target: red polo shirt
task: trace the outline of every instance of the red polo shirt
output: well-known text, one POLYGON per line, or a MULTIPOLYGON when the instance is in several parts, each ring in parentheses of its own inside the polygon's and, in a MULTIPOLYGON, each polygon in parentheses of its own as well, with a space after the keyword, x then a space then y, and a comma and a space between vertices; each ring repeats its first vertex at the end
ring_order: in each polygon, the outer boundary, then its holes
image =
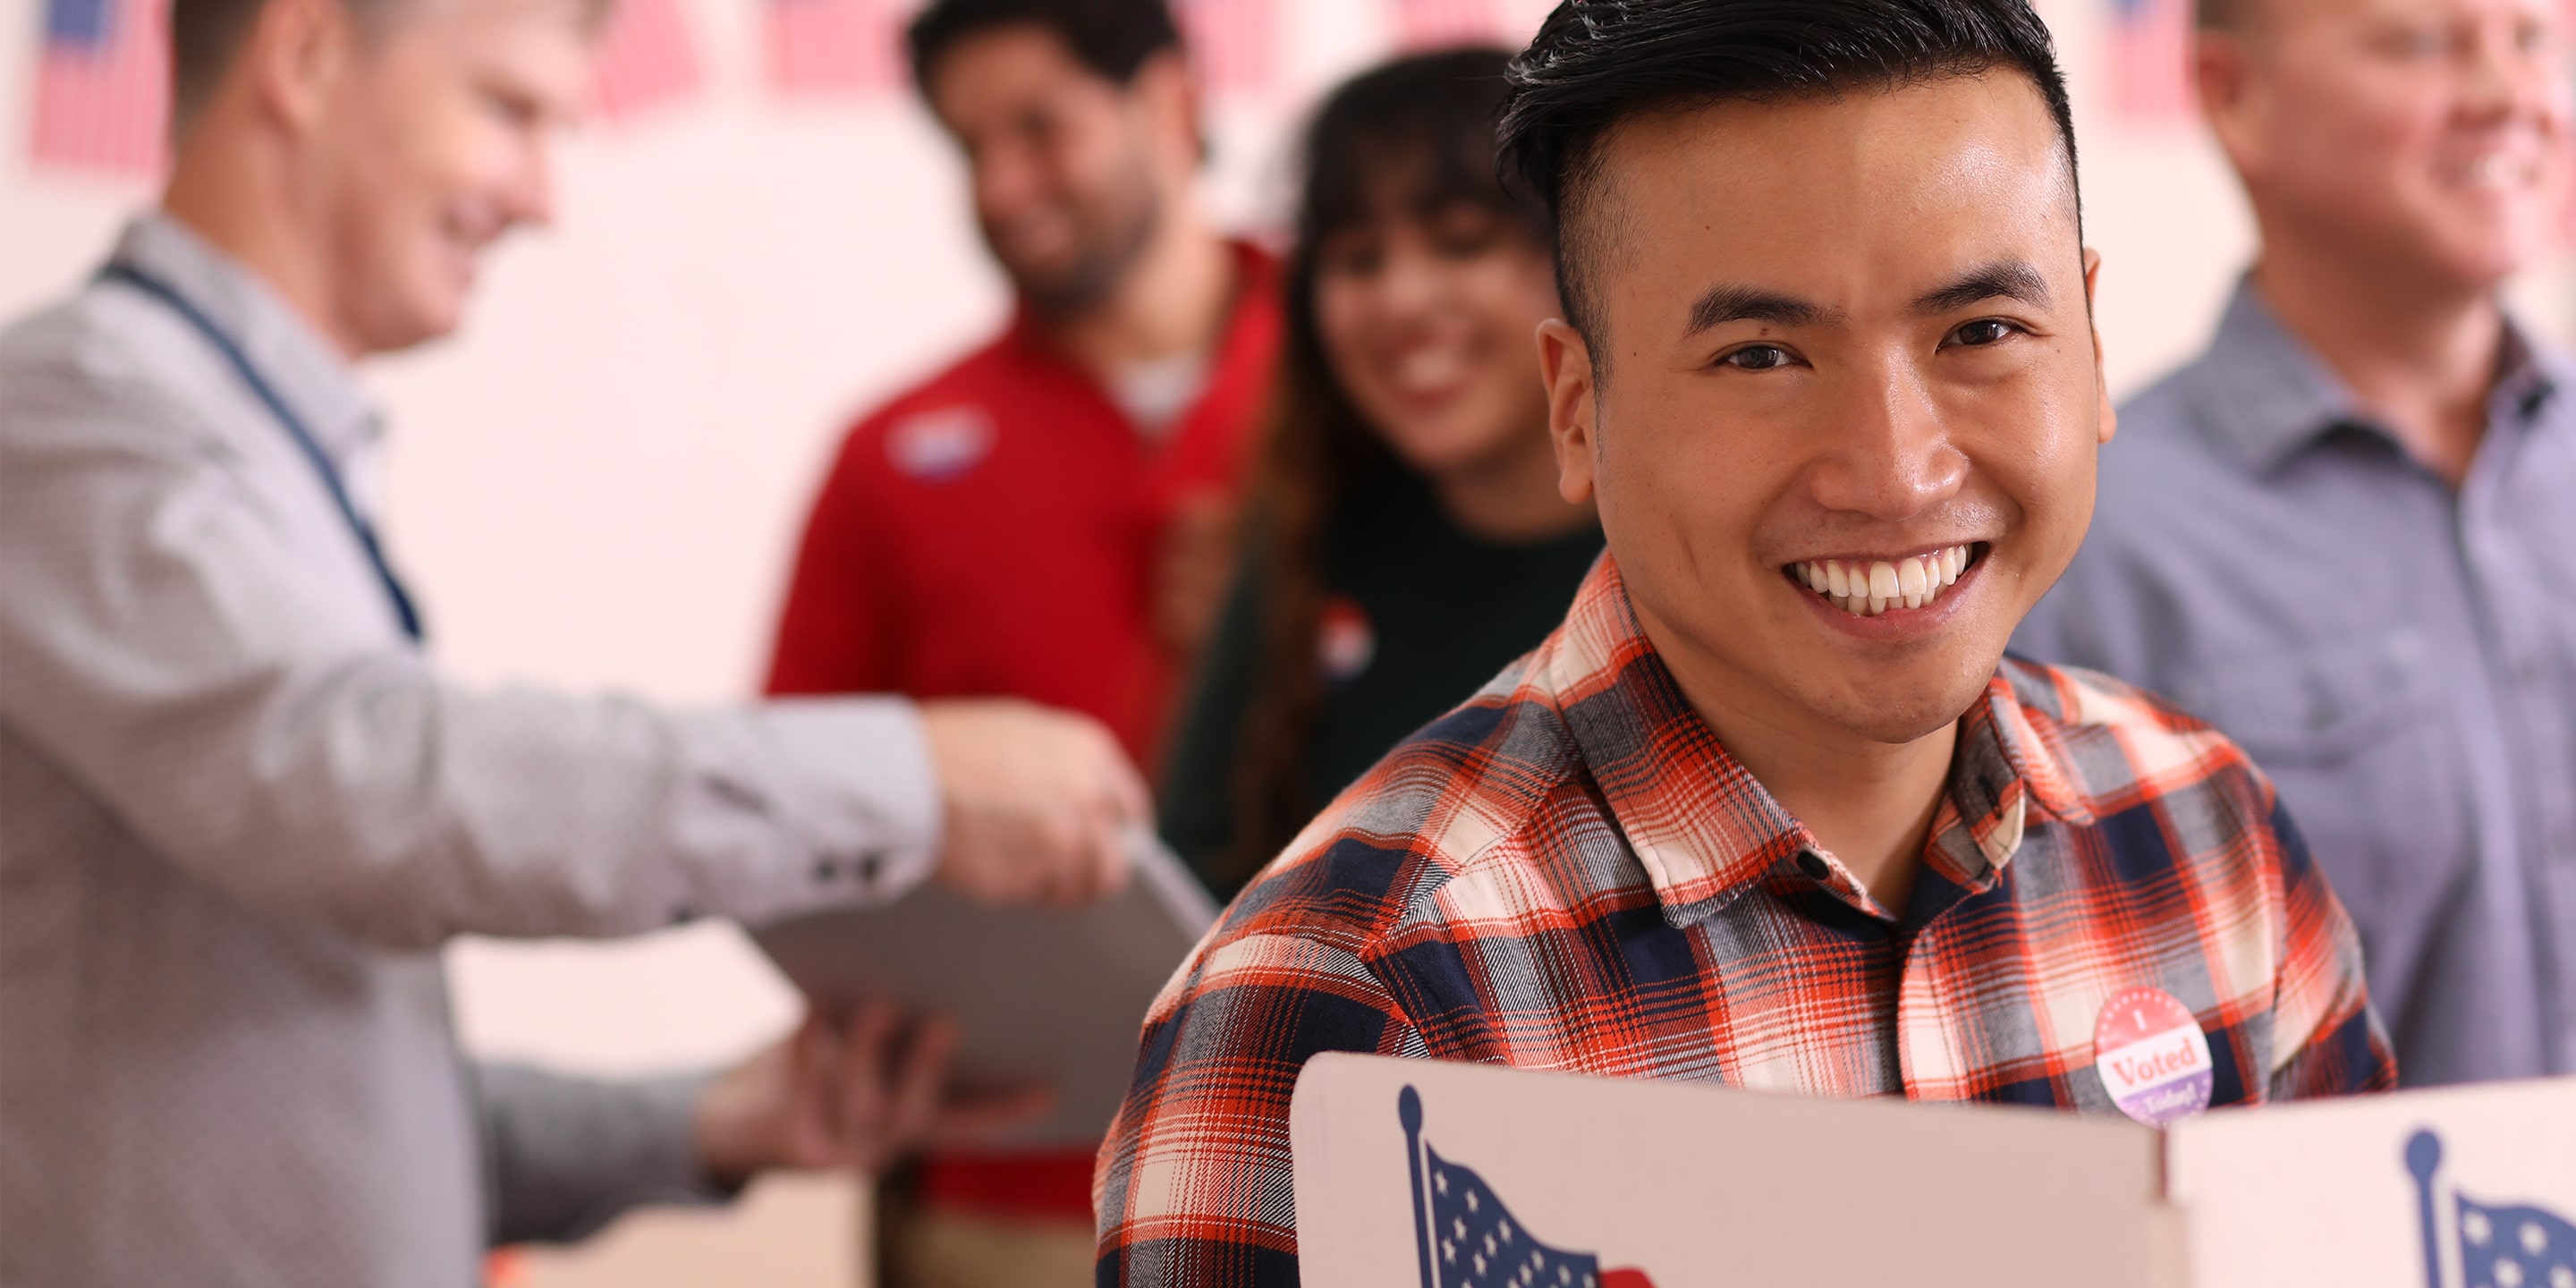
MULTIPOLYGON (((1239 244, 1236 300, 1198 398, 1169 426, 1151 433, 1132 423, 1093 376, 1054 351, 1024 310, 997 340, 865 417, 849 433, 808 521, 782 616, 768 687, 774 695, 888 691, 918 698, 1012 696, 1085 713, 1105 722, 1141 766, 1153 767, 1182 665, 1153 630, 1152 581, 1166 527, 1179 502, 1197 493, 1234 493, 1267 396, 1281 331, 1278 268, 1262 251, 1239 244)), ((1077 1155, 929 1158, 922 1169, 921 1197, 939 1205, 1088 1219, 1092 1152, 1077 1155)))

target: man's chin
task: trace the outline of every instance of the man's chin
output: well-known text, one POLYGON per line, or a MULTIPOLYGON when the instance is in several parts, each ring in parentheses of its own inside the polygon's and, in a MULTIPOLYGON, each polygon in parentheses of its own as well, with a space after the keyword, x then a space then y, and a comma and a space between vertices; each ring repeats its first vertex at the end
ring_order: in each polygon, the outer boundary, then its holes
POLYGON ((463 321, 463 299, 432 304, 416 302, 409 308, 391 310, 374 320, 361 338, 363 353, 359 355, 396 353, 443 339, 459 329, 463 321))
POLYGON ((1068 267, 1041 270, 1013 265, 1005 265, 1019 295, 1043 313, 1058 316, 1079 314, 1100 303, 1116 285, 1116 275, 1098 265, 1086 262, 1068 267))
POLYGON ((1814 708, 1822 721, 1856 739, 1893 746, 1909 745, 1940 732, 1973 708, 1985 693, 1992 667, 1976 677, 1947 678, 1937 683, 1875 683, 1859 687, 1865 698, 1846 692, 1814 708))

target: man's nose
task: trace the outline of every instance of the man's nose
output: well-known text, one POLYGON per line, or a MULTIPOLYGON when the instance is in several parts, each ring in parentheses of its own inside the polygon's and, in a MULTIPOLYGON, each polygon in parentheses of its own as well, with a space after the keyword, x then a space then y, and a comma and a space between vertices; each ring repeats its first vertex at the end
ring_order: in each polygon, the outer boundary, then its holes
POLYGON ((989 216, 1008 217, 1033 201, 1042 187, 1040 167, 1026 148, 996 145, 979 150, 973 161, 972 181, 976 203, 989 216))
POLYGON ((527 148, 517 181, 513 186, 507 207, 510 224, 548 228, 553 226, 557 217, 557 194, 550 149, 542 142, 531 142, 527 148))
POLYGON ((2483 24, 2466 51, 2462 90, 2463 109, 2480 121, 2499 121, 2522 112, 2563 113, 2568 84, 2563 45, 2553 34, 2528 48, 2516 24, 2508 21, 2483 24))
POLYGON ((1891 522, 1910 520, 1958 493, 1967 477, 1968 460, 1955 444, 1943 412, 1912 364, 1893 359, 1861 364, 1830 379, 1837 395, 1824 401, 1829 423, 1816 426, 1816 456, 1808 475, 1814 499, 1826 509, 1891 522))

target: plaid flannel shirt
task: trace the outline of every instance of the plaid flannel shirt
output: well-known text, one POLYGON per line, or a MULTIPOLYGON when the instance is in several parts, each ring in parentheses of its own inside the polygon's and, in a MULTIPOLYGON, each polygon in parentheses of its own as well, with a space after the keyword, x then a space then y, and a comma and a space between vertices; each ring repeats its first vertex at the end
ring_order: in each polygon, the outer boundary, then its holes
POLYGON ((2009 659, 1962 723, 1953 767, 1908 907, 1892 916, 1717 742, 1639 629, 1614 563, 1605 555, 1557 632, 1468 703, 1400 746, 1320 817, 1236 901, 1150 1010, 1133 1084, 1100 1155, 1098 1284, 1209 1287, 1296 1282, 1288 1109, 1297 1072, 1318 1051, 1345 1050, 1828 1095, 2007 1102, 2116 1113, 2093 1061, 2093 1030, 2104 1001, 2127 987, 2160 987, 2192 1009, 2210 1041, 2216 1106, 2391 1088, 2394 1064, 2367 1002, 2356 935, 2261 774, 2220 734, 2106 678, 2009 659))

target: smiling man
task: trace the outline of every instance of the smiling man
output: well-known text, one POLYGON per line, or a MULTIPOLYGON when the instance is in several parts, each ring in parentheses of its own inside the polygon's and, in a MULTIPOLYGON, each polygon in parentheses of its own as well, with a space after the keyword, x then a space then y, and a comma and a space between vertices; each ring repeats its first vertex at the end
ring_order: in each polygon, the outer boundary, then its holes
MULTIPOLYGON (((1281 329, 1276 267, 1263 251, 1219 234, 1198 188, 1207 139, 1182 33, 1166 0, 934 0, 910 20, 908 43, 924 104, 957 149, 977 230, 1017 304, 1000 333, 860 418, 847 433, 809 514, 778 625, 769 687, 781 696, 884 692, 924 699, 1004 697, 1032 700, 1098 718, 1140 763, 1156 763, 1174 689, 1193 660, 1231 566, 1231 500, 1266 396, 1281 329)), ((987 1284, 1026 1288, 1081 1282, 1091 1259, 1090 1153, 982 1150, 928 1155, 884 1191, 882 1278, 892 1285, 987 1284)))
POLYGON ((2549 0, 2201 0, 2197 66, 2204 110, 2245 189, 2262 245, 2203 356, 2143 393, 2123 411, 2131 430, 2108 456, 2099 520, 2065 578, 2016 634, 2018 652, 2100 669, 2166 694, 2245 744, 2310 828, 2316 860, 2348 898, 2408 1085, 2576 1074, 2576 602, 2565 556, 2576 537, 2576 360, 2513 320, 2500 299, 2505 284, 2558 240, 2570 167, 2570 66, 2562 6, 2549 0))
POLYGON ((1286 1114, 1298 1067, 1324 1049, 1474 1061, 1826 1095, 2010 1102, 2137 1117, 2391 1086, 2394 1069, 2367 1005, 2354 933, 2261 776, 2224 737, 2112 681, 2002 659, 2012 628, 2067 564, 2087 527, 2098 448, 2113 431, 2089 309, 2094 260, 2082 247, 2068 107, 2044 27, 2019 0, 1610 0, 1560 7, 1516 66, 1506 151, 1557 213, 1564 318, 1539 333, 1566 496, 1597 498, 1609 549, 1554 636, 1355 785, 1244 893, 1150 1014, 1132 1090, 1101 1157, 1099 1283, 1221 1285, 1294 1281, 1286 1114), (2144 1039, 2188 1056, 2139 1085, 2123 1078, 2119 1048, 2144 1039))
POLYGON ((587 85, 594 0, 174 0, 172 174, 161 204, 128 227, 100 272, 67 299, 0 330, 0 1035, 0 1284, 467 1285, 487 1242, 574 1238, 638 1202, 717 1198, 773 1166, 878 1166, 948 1123, 991 1122, 987 1106, 944 1096, 946 1036, 904 1042, 890 1016, 824 1017, 724 1075, 611 1084, 467 1062, 458 1050, 438 948, 460 934, 610 937, 708 914, 760 919, 893 898, 927 878, 994 899, 1080 899, 1121 878, 1123 822, 1147 815, 1144 791, 1106 731, 1087 719, 1020 705, 851 698, 677 712, 625 699, 467 686, 435 669, 368 500, 380 425, 351 367, 457 329, 482 255, 505 233, 551 214, 551 138, 587 85))

